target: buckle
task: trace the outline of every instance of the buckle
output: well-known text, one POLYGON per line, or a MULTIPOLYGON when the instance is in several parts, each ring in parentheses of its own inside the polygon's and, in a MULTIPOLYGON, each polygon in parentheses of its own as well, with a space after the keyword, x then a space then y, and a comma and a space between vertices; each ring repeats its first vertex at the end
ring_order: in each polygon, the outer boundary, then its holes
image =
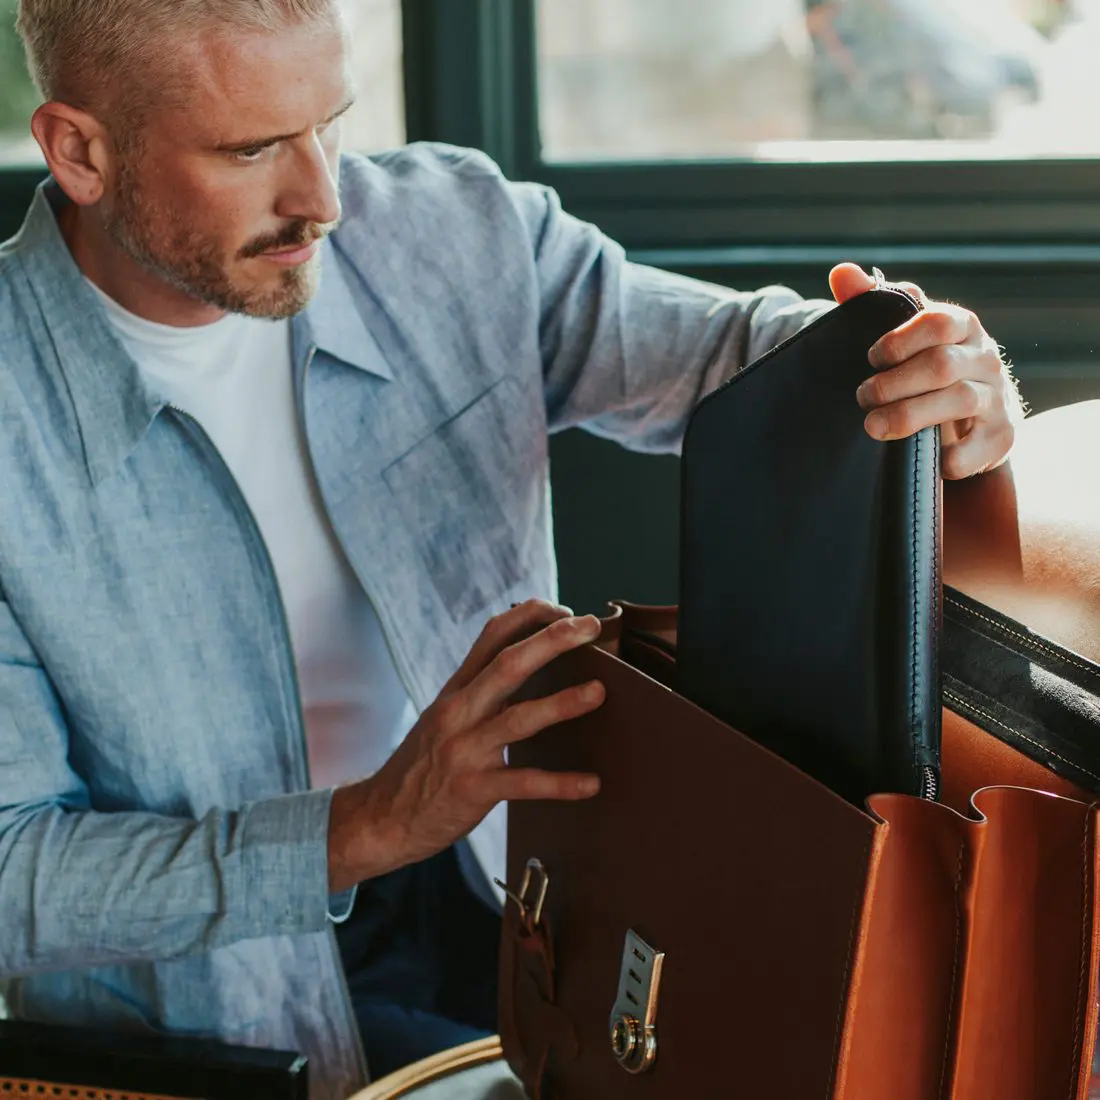
POLYGON ((539 859, 531 858, 527 862, 518 893, 514 892, 504 883, 497 879, 492 880, 518 908, 521 919, 533 930, 540 924, 549 885, 549 876, 545 867, 539 859), (530 906, 529 897, 534 887, 537 891, 533 909, 530 906), (531 919, 527 920, 530 911, 531 919))

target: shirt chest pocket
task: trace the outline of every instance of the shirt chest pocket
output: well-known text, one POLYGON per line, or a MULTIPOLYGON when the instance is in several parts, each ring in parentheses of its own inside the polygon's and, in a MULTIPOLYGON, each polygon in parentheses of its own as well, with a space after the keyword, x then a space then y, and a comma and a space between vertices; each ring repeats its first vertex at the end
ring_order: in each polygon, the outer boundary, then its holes
POLYGON ((548 491, 547 439, 544 420, 525 411, 520 385, 508 377, 489 389, 384 470, 383 477, 415 542, 433 584, 452 619, 459 623, 486 609, 525 578, 531 569, 530 550, 546 531, 548 491))

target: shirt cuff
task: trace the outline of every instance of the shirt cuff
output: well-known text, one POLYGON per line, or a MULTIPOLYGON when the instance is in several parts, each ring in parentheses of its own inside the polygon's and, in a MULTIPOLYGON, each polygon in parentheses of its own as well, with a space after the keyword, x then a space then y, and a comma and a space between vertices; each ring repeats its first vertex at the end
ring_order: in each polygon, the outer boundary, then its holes
POLYGON ((281 796, 248 805, 240 811, 241 867, 246 919, 257 935, 300 934, 321 931, 326 927, 329 891, 328 840, 332 789, 323 789, 281 796))

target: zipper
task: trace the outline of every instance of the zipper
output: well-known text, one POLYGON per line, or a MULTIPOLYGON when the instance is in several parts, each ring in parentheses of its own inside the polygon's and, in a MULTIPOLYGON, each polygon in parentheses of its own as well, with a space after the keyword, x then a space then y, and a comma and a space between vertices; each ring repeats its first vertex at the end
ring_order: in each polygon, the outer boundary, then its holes
POLYGON ((937 770, 930 766, 921 766, 921 782, 920 797, 925 800, 932 801, 938 801, 939 787, 939 779, 937 770))
POLYGON ((923 310, 924 306, 913 294, 899 286, 888 282, 881 269, 876 266, 871 269, 875 284, 875 289, 881 291, 890 291, 899 294, 912 303, 918 311, 923 310))
MULTIPOLYGON (((296 387, 295 401, 302 426, 311 472, 329 520, 333 535, 372 607, 379 624, 379 628, 398 677, 400 683, 416 709, 421 710, 400 654, 392 641, 391 634, 374 593, 348 553, 337 530, 312 451, 306 418, 304 395, 309 372, 317 350, 316 345, 310 345, 303 368, 301 387, 296 387)), ((333 922, 329 920, 329 937, 333 953, 337 961, 337 973, 347 1015, 351 1025, 358 1061, 364 1079, 369 1081, 371 1076, 363 1048, 346 974, 340 958, 339 947, 333 922)))
MULTIPOLYGON (((280 648, 284 665, 284 675, 290 687, 298 737, 300 777, 308 791, 312 788, 300 685, 285 606, 279 588, 273 560, 255 515, 220 452, 209 435, 194 417, 170 402, 167 407, 184 423, 186 429, 212 456, 214 464, 227 484, 230 497, 249 525, 266 566, 265 577, 277 608, 283 644, 280 648)), ((348 1027, 353 1039, 357 1063, 362 1080, 369 1081, 369 1072, 332 921, 326 916, 328 938, 345 1009, 348 1027)))
MULTIPOLYGON (((332 530, 348 563, 361 586, 376 616, 381 633, 401 685, 418 712, 424 709, 413 686, 402 656, 394 643, 380 604, 369 584, 346 549, 333 521, 332 530)), ((316 484, 328 517, 332 520, 333 514, 322 483, 312 451, 305 409, 304 394, 309 371, 317 350, 315 345, 310 346, 302 373, 302 384, 296 399, 299 406, 298 411, 303 427, 307 452, 316 484)))
MULTIPOLYGON (((936 768, 929 765, 922 765, 919 769, 919 798, 933 802, 938 801, 939 789, 939 774, 936 768)), ((875 289, 879 291, 888 291, 899 294, 907 300, 919 311, 923 310, 924 306, 913 294, 903 288, 888 282, 880 267, 874 266, 871 271, 875 282, 875 289)))
POLYGON ((277 607, 283 645, 281 649, 284 666, 284 675, 290 686, 298 736, 300 776, 307 790, 311 788, 304 718, 300 687, 288 621, 272 558, 254 514, 224 459, 211 438, 195 418, 174 404, 169 403, 170 410, 186 424, 187 429, 213 456, 217 468, 228 485, 231 498, 249 525, 266 566, 265 577, 277 607))

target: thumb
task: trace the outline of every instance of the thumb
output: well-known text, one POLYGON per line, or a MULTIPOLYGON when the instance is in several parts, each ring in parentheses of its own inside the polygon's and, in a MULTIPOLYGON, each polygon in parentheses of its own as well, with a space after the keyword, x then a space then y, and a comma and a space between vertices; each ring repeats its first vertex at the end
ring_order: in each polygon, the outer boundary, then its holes
POLYGON ((876 284, 874 278, 855 263, 843 263, 834 267, 831 271, 829 277, 830 288, 837 302, 841 304, 853 298, 874 288, 876 284))

